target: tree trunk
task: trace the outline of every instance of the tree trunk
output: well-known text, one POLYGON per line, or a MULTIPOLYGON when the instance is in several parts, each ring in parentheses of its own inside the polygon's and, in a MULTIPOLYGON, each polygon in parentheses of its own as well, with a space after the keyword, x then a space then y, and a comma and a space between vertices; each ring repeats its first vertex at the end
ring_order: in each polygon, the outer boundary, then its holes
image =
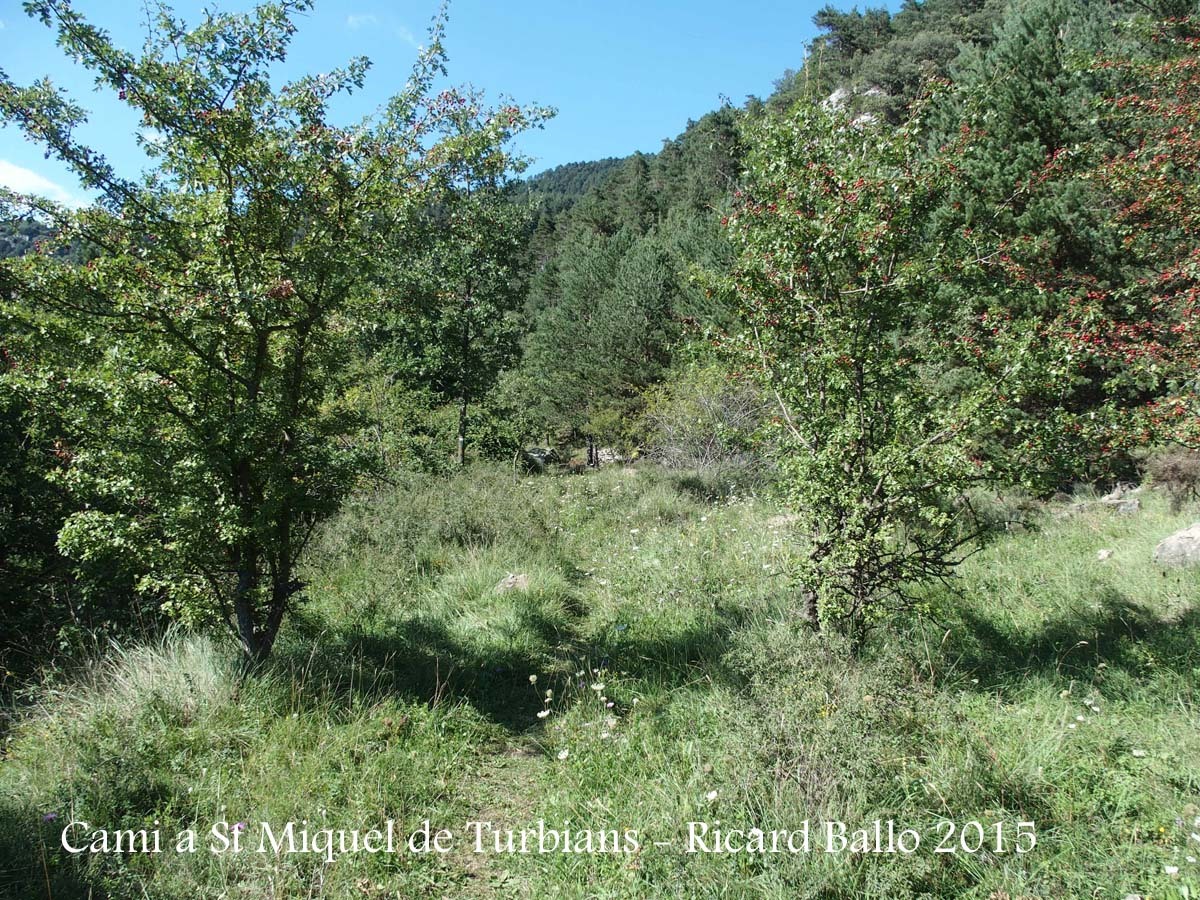
POLYGON ((470 392, 468 382, 468 363, 471 345, 470 311, 473 307, 473 282, 469 275, 466 280, 465 295, 462 313, 463 317, 459 366, 459 378, 460 402, 457 441, 457 463, 460 469, 466 466, 465 448, 469 396, 470 392))
POLYGON ((236 628, 245 660, 249 663, 259 658, 260 652, 260 637, 255 614, 255 595, 258 586, 257 553, 253 547, 243 546, 237 552, 237 566, 238 582, 233 602, 236 628))
POLYGON ((599 464, 598 456, 593 435, 589 434, 587 438, 588 443, 587 456, 587 463, 589 467, 598 468, 599 464))
POLYGON ((259 579, 254 562, 240 569, 238 588, 234 601, 237 632, 246 665, 252 666, 262 662, 269 656, 279 632, 291 598, 302 586, 292 579, 290 568, 285 568, 272 575, 270 601, 265 612, 265 619, 260 623, 256 597, 259 579))
POLYGON ((468 414, 468 398, 464 395, 460 401, 457 437, 457 463, 460 468, 464 467, 466 462, 465 451, 466 434, 468 414))
POLYGON ((821 632, 821 625, 819 615, 817 591, 806 588, 803 591, 804 612, 807 619, 815 631, 821 632))
POLYGON ((271 651, 278 634, 291 597, 301 586, 292 580, 290 566, 277 573, 273 579, 271 602, 266 622, 260 634, 258 661, 265 659, 271 651))

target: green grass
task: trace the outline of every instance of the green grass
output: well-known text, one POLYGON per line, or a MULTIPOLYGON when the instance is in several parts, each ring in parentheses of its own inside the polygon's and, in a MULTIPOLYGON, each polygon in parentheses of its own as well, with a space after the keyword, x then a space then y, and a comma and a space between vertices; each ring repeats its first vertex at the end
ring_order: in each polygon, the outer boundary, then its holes
POLYGON ((0 896, 21 897, 703 897, 1186 897, 1199 895, 1200 805, 1200 574, 1158 572, 1149 561, 1156 540, 1196 519, 1148 495, 1138 515, 1046 512, 1033 527, 1000 539, 965 563, 957 592, 930 591, 927 615, 878 634, 858 660, 798 623, 788 570, 797 547, 777 509, 761 499, 730 497, 714 502, 660 472, 612 469, 590 476, 524 480, 479 468, 450 483, 416 478, 393 492, 357 501, 323 532, 308 561, 311 602, 290 625, 267 672, 239 684, 230 648, 183 633, 100 660, 85 680, 47 690, 9 737, 0 767, 0 896), (346 854, 331 865, 318 855, 194 854, 70 857, 57 846, 61 825, 72 817, 116 829, 163 823, 164 834, 218 820, 279 823, 304 819, 342 828, 373 828, 391 817, 406 834, 426 819, 459 835, 448 854, 346 854), (807 854, 684 854, 687 821, 721 821, 727 828, 788 828, 828 818, 863 824, 882 818, 922 831, 924 849, 910 856, 807 854), (638 830, 642 849, 629 854, 474 854, 466 821, 530 829, 541 819, 553 827, 638 830), (1037 846, 1031 853, 928 853, 944 820, 1037 824, 1037 846), (497 593, 494 586, 511 572, 529 575, 529 589, 497 593))

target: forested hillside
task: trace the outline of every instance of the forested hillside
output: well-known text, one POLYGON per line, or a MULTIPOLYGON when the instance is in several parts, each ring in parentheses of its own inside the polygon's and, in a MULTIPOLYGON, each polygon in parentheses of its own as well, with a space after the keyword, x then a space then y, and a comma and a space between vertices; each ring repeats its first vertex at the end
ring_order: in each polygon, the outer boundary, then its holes
POLYGON ((32 220, 11 220, 0 223, 0 257, 11 257, 20 256, 32 251, 37 240, 47 237, 50 232, 47 227, 32 220))
POLYGON ((769 102, 781 108, 805 96, 838 97, 857 112, 879 114, 894 122, 904 118, 908 106, 932 80, 951 78, 963 53, 989 47, 996 39, 996 28, 1017 5, 1006 0, 906 0, 894 15, 882 7, 845 11, 826 5, 813 20, 823 30, 810 48, 803 65, 781 77, 769 102))
POLYGON ((277 0, 240 13, 213 7, 189 25, 164 6, 146 14, 144 49, 132 52, 67 0, 30 0, 25 9, 133 120, 148 169, 127 173, 84 140, 84 106, 49 79, 20 84, 0 67, 0 122, 68 169, 95 201, 82 208, 0 189, 0 897, 940 897, 1193 897, 1200 891, 1200 523, 1200 10, 1194 0, 905 0, 898 10, 824 7, 770 95, 721 104, 654 149, 530 173, 518 148, 523 131, 554 126, 554 111, 451 86, 453 30, 442 7, 401 91, 350 125, 336 114, 347 96, 372 89, 368 60, 284 80, 311 0, 277 0), (226 841, 222 848, 141 853, 105 844, 110 828, 135 841, 154 827, 226 841), (324 845, 241 852, 283 822, 304 823, 324 845), (346 849, 347 834, 384 825, 409 851, 346 849), (878 850, 873 827, 917 833, 921 851, 878 850), (442 827, 456 833, 443 853, 403 843, 442 827), (495 824, 493 849, 469 849, 467 822, 495 824), (811 822, 830 847, 779 850, 811 822), (509 841, 556 841, 551 851, 505 850, 509 841))
MULTIPOLYGON (((631 453, 654 444, 644 417, 651 387, 671 382, 674 358, 682 351, 691 366, 716 334, 737 330, 728 298, 696 283, 696 270, 727 270, 733 252, 719 224, 732 207, 746 155, 737 123, 783 112, 798 103, 817 103, 855 120, 898 125, 913 102, 939 84, 953 83, 922 109, 926 123, 919 139, 934 148, 956 139, 966 120, 978 130, 961 162, 965 177, 943 198, 938 216, 967 228, 982 213, 1000 241, 1017 241, 1040 254, 1036 265, 1059 281, 1074 271, 1113 289, 1129 274, 1118 272, 1124 252, 1105 201, 1077 177, 1043 182, 1037 193, 1024 190, 1055 152, 1080 145, 1098 150, 1114 137, 1095 105, 1118 86, 1114 77, 1078 62, 1108 51, 1126 52, 1130 38, 1120 23, 1142 11, 1140 7, 1050 0, 1016 4, 933 0, 905 4, 893 15, 883 8, 845 12, 827 6, 814 17, 822 32, 797 70, 783 75, 771 96, 709 113, 656 153, 602 162, 606 174, 566 211, 538 217, 531 241, 531 280, 527 300, 528 330, 524 360, 511 376, 517 401, 539 439, 565 430, 575 441, 591 438, 631 453)), ((1082 446, 1045 478, 1062 486, 1096 473, 1082 446)), ((1068 408, 1090 416, 1099 400, 1096 372, 1076 382, 1068 408)), ((1128 473, 1128 465, 1112 459, 1110 474, 1128 473)), ((1042 415, 1030 398, 1029 423, 1042 415)), ((1016 299, 1010 312, 1033 313, 1016 299)))
POLYGON ((588 192, 601 186, 620 165, 621 160, 617 158, 608 158, 591 162, 570 163, 546 170, 525 180, 524 185, 528 192, 536 199, 539 212, 546 216, 556 216, 566 211, 588 192))

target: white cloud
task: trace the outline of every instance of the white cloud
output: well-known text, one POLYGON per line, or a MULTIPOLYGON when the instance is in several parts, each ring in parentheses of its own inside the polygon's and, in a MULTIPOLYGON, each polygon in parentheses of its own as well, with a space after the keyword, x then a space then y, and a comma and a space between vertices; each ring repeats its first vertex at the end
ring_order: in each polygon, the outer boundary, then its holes
POLYGON ((380 28, 386 25, 399 40, 419 50, 420 44, 410 29, 403 25, 396 23, 393 17, 387 15, 383 21, 376 14, 349 14, 346 19, 346 27, 353 31, 368 28, 380 28))
POLYGON ((4 20, 0 19, 0 30, 3 30, 6 26, 6 22, 5 24, 4 20))
POLYGON ((396 26, 394 30, 397 37, 404 42, 415 48, 420 49, 420 45, 409 29, 403 26, 396 26))
POLYGON ((83 205, 83 201, 65 188, 31 170, 12 163, 6 160, 0 159, 0 185, 18 193, 33 194, 39 195, 68 206, 77 207, 83 205))

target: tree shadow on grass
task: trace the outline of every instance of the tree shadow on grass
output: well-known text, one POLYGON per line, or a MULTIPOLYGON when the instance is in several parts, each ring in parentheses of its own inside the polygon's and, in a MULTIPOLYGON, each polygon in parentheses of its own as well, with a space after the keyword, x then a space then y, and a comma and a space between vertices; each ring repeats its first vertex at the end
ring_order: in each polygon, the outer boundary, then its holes
POLYGON ((730 608, 721 610, 713 621, 700 622, 676 629, 667 634, 639 635, 634 627, 610 626, 589 648, 590 659, 603 668, 643 681, 669 688, 676 688, 700 682, 714 682, 734 685, 743 681, 726 661, 733 636, 744 623, 746 616, 743 610, 730 608))
MULTIPOLYGON (((378 632, 355 631, 321 632, 308 645, 294 640, 275 652, 270 671, 308 689, 296 693, 300 703, 345 704, 377 702, 392 696, 433 704, 459 701, 468 703, 488 719, 513 732, 522 732, 538 721, 535 714, 542 706, 536 687, 530 683, 529 676, 543 671, 548 661, 545 655, 531 653, 523 646, 504 647, 502 643, 476 644, 462 641, 437 619, 413 618, 378 632)), ((525 621, 526 627, 534 627, 547 639, 553 639, 554 623, 525 621)))
POLYGON ((349 705, 397 696, 423 703, 466 702, 488 719, 514 734, 535 730, 546 689, 553 689, 559 697, 581 668, 599 668, 671 688, 707 681, 739 683, 736 675, 723 661, 733 633, 741 624, 744 615, 738 610, 721 611, 715 623, 700 623, 663 635, 641 637, 630 630, 611 627, 596 640, 584 640, 576 630, 582 609, 571 609, 567 621, 548 617, 532 606, 521 611, 519 634, 485 633, 478 642, 465 640, 439 619, 416 616, 370 631, 351 629, 331 631, 314 622, 293 622, 293 639, 276 649, 268 670, 287 684, 305 686, 292 694, 300 703, 349 705))
POLYGON ((1107 588, 1094 598, 1081 599, 1074 609, 1046 622, 1036 630, 998 628, 994 620, 967 609, 958 613, 966 631, 951 639, 945 650, 947 658, 958 658, 958 668, 978 675, 981 690, 1000 684, 1017 684, 1032 675, 1091 681, 1103 672, 1141 678, 1156 670, 1185 676, 1200 667, 1200 610, 1189 609, 1174 617, 1166 617, 1134 602, 1113 588, 1107 588))
POLYGON ((43 897, 59 900, 82 900, 86 898, 102 900, 110 895, 102 889, 88 882, 81 866, 86 856, 71 857, 59 845, 61 829, 67 822, 61 818, 49 823, 41 821, 42 813, 13 806, 6 800, 0 800, 0 900, 26 900, 43 897))

